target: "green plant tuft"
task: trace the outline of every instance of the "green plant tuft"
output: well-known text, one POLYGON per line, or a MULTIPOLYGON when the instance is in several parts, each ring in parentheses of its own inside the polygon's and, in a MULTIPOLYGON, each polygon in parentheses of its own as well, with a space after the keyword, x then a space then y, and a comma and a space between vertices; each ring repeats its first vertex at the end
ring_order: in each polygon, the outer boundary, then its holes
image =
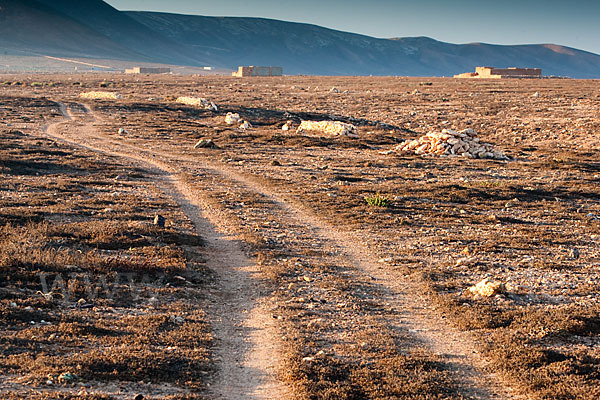
POLYGON ((378 193, 373 196, 367 196, 364 198, 367 203, 368 204, 372 206, 383 207, 388 207, 392 204, 389 198, 385 196, 382 196, 378 193))

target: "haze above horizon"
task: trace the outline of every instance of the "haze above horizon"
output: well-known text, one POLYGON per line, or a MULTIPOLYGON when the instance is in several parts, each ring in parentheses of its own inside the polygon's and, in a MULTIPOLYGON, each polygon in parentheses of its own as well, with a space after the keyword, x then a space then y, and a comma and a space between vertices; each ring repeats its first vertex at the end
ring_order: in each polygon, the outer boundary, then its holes
POLYGON ((354 0, 305 0, 301 2, 285 0, 223 0, 219 1, 195 0, 105 0, 118 10, 152 11, 213 16, 259 17, 314 24, 329 28, 383 38, 418 36, 427 36, 444 42, 457 43, 481 42, 495 44, 537 44, 550 43, 568 46, 600 54, 600 23, 600 2, 593 0, 575 0, 568 2, 560 0, 507 0, 494 4, 480 0, 457 0, 452 2, 444 0, 373 0, 369 2, 354 0))

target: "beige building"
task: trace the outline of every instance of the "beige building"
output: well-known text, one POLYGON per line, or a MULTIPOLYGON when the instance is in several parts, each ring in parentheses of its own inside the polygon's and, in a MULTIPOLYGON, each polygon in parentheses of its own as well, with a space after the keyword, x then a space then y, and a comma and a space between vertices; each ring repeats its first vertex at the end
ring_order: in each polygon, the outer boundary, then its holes
POLYGON ((268 76, 283 76, 283 67, 261 66, 239 66, 237 71, 233 72, 231 76, 240 77, 268 76))
POLYGON ((139 67, 134 67, 130 69, 126 69, 125 72, 127 74, 166 74, 171 72, 170 68, 162 67, 141 67, 137 66, 139 67))
POLYGON ((542 70, 538 68, 521 68, 511 67, 504 69, 489 67, 476 67, 476 72, 465 73, 457 75, 454 75, 454 78, 470 78, 493 79, 516 78, 526 78, 530 79, 534 78, 542 78, 542 70))

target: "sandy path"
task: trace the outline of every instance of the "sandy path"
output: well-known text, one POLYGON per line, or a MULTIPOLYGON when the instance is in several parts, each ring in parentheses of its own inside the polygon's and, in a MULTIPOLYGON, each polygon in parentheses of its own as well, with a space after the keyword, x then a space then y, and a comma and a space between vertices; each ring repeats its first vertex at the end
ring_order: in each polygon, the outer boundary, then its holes
MULTIPOLYGON (((265 183, 253 177, 238 173, 226 165, 216 164, 209 160, 202 160, 202 167, 232 182, 234 187, 263 195, 275 203, 280 210, 340 250, 341 256, 347 259, 358 270, 369 276, 374 277, 383 289, 382 303, 389 303, 392 308, 398 310, 397 320, 390 324, 397 329, 410 332, 416 343, 424 344, 431 351, 440 356, 447 366, 451 369, 460 385, 461 392, 467 397, 479 399, 506 399, 521 398, 501 383, 501 378, 485 373, 486 361, 475 351, 476 345, 475 339, 467 332, 460 332, 447 324, 419 293, 419 289, 411 282, 400 275, 387 272, 377 261, 380 257, 371 249, 367 248, 359 235, 342 232, 321 220, 302 205, 282 194, 274 188, 265 187, 265 183)), ((91 130, 85 140, 96 143, 94 149, 100 150, 110 148, 119 149, 110 152, 116 155, 148 161, 164 170, 169 170, 171 165, 186 161, 198 164, 199 158, 176 154, 126 143, 101 135, 97 132, 91 130)), ((217 217, 215 224, 220 224, 217 217)))
POLYGON ((219 231, 222 220, 219 212, 201 202, 202 196, 192 191, 177 175, 177 171, 163 162, 135 154, 118 151, 94 143, 89 137, 100 136, 94 126, 96 118, 87 106, 80 104, 81 110, 75 111, 59 102, 61 112, 67 120, 54 123, 44 128, 44 133, 52 138, 93 151, 119 157, 152 172, 157 186, 179 204, 206 243, 206 252, 202 254, 206 259, 208 267, 219 276, 216 287, 211 289, 208 303, 204 308, 210 321, 217 344, 213 354, 219 371, 209 389, 211 397, 222 399, 283 399, 291 397, 290 390, 275 378, 276 368, 279 363, 279 350, 274 323, 264 298, 265 292, 259 276, 259 267, 246 256, 235 238, 219 231), (63 126, 69 129, 76 139, 60 132, 63 126))

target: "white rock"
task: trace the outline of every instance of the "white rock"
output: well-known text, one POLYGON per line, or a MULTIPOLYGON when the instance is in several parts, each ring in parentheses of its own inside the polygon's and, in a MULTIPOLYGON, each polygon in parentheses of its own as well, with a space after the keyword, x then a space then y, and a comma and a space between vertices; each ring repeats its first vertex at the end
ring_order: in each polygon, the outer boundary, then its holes
POLYGON ((316 132, 325 133, 330 135, 339 136, 358 137, 358 129, 354 125, 337 121, 302 121, 300 125, 297 129, 297 133, 310 132, 316 132))
POLYGON ((469 291, 474 295, 478 295, 482 297, 491 297, 500 294, 504 293, 506 291, 505 284, 486 278, 475 285, 469 288, 469 291))
POLYGON ((225 118, 225 122, 229 125, 235 124, 239 122, 241 119, 239 115, 240 114, 228 112, 225 118))
POLYGON ((199 106, 207 110, 217 111, 217 106, 213 102, 208 100, 204 98, 200 98, 183 96, 177 98, 176 101, 178 103, 195 106, 199 106))
POLYGON ((113 100, 116 99, 120 99, 123 97, 122 96, 118 94, 113 92, 97 91, 90 91, 92 92, 88 92, 80 93, 80 97, 86 99, 109 99, 113 100))

